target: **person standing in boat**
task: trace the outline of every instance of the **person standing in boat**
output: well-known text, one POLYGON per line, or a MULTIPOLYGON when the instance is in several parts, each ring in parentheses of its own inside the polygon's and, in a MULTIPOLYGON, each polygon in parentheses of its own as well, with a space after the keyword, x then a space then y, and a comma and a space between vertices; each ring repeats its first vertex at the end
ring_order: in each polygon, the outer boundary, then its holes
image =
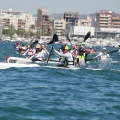
POLYGON ((103 48, 102 51, 103 52, 101 52, 96 56, 93 58, 98 58, 99 61, 104 60, 108 60, 106 59, 111 57, 109 55, 106 51, 106 48, 103 48))
POLYGON ((69 47, 66 45, 62 45, 60 49, 62 50, 62 52, 58 52, 58 51, 53 48, 55 47, 52 48, 56 54, 60 56, 61 57, 60 62, 62 63, 57 66, 60 67, 74 67, 72 54, 68 51, 70 50, 69 47))
POLYGON ((36 46, 36 50, 35 54, 31 57, 29 58, 33 61, 45 61, 46 60, 45 57, 47 55, 49 55, 49 53, 44 46, 44 49, 42 45, 43 44, 37 44, 36 46))
POLYGON ((27 58, 29 58, 35 54, 36 50, 34 49, 34 45, 30 45, 30 47, 26 50, 27 51, 22 54, 23 55, 27 55, 27 58))

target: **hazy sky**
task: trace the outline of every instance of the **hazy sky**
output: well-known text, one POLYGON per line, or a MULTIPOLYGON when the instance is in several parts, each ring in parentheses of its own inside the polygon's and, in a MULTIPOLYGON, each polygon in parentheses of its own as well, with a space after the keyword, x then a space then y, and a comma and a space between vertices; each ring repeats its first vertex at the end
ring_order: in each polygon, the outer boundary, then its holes
POLYGON ((111 10, 117 13, 120 13, 120 0, 0 0, 0 10, 9 10, 7 9, 12 8, 14 10, 24 12, 28 12, 32 14, 37 14, 37 9, 40 8, 44 8, 48 9, 50 14, 55 13, 62 13, 71 11, 74 12, 78 12, 80 14, 86 14, 93 13, 100 10, 111 10))

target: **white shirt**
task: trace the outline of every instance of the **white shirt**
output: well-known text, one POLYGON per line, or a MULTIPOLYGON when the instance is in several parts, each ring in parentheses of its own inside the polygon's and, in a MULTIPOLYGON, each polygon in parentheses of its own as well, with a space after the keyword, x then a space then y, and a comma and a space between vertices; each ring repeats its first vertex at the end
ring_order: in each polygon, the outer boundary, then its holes
POLYGON ((31 58, 30 56, 30 59, 34 58, 32 57, 36 58, 41 61, 45 56, 45 55, 49 55, 49 53, 46 49, 42 49, 42 51, 34 54, 31 58))
POLYGON ((101 52, 95 57, 99 59, 97 60, 105 60, 110 57, 109 54, 101 52))
POLYGON ((64 54, 60 52, 58 52, 58 51, 54 49, 55 53, 60 56, 62 57, 66 57, 66 58, 68 61, 68 67, 72 67, 73 65, 73 58, 71 54, 71 53, 68 52, 64 54))
POLYGON ((26 52, 21 55, 25 55, 28 54, 26 55, 31 56, 35 54, 36 50, 34 49, 29 48, 26 52))

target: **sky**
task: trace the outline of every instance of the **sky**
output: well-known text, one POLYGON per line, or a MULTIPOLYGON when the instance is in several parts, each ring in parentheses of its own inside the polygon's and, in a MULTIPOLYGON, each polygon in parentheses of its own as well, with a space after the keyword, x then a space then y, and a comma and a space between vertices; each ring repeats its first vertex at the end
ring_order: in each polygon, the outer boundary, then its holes
POLYGON ((12 8, 14 11, 27 12, 31 14, 37 14, 37 9, 40 8, 44 8, 48 9, 49 13, 51 14, 62 13, 71 11, 74 12, 78 12, 80 14, 87 14, 94 13, 100 10, 110 10, 116 13, 119 13, 120 15, 120 0, 0 0, 0 10, 9 10, 7 9, 12 8))

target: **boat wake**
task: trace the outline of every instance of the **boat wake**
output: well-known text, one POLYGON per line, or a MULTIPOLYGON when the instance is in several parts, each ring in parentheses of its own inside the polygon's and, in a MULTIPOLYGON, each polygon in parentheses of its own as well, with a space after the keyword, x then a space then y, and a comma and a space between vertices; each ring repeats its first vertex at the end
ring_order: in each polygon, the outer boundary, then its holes
POLYGON ((18 68, 31 67, 39 67, 39 65, 37 64, 28 64, 14 63, 0 63, 0 69, 4 69, 13 68, 18 68))

